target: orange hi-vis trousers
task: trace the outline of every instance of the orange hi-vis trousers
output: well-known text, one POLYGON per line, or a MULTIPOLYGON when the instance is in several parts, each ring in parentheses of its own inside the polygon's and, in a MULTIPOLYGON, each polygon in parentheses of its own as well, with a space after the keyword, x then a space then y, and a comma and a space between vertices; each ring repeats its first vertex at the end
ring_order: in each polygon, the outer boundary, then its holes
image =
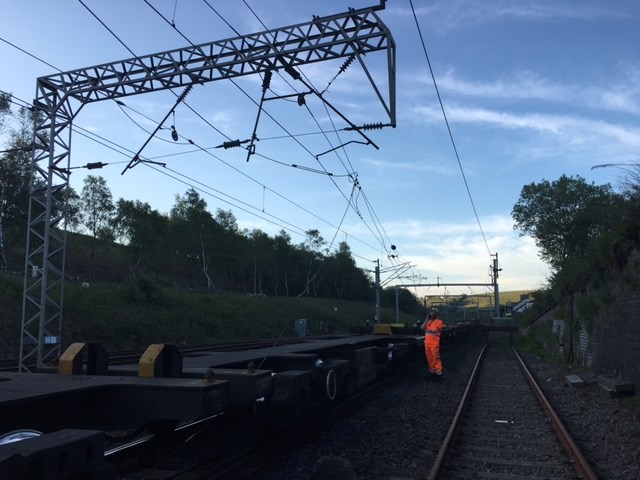
POLYGON ((442 375, 443 367, 442 362, 440 356, 440 337, 432 335, 425 335, 425 349, 426 357, 428 364, 430 372, 438 375, 442 375))

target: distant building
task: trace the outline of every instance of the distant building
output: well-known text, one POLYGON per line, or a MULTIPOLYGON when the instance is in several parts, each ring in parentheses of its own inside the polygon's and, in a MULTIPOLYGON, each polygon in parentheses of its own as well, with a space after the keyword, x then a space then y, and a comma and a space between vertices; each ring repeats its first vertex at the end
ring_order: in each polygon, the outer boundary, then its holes
POLYGON ((522 313, 533 306, 534 300, 526 294, 523 294, 520 301, 517 303, 508 307, 508 314, 522 313))

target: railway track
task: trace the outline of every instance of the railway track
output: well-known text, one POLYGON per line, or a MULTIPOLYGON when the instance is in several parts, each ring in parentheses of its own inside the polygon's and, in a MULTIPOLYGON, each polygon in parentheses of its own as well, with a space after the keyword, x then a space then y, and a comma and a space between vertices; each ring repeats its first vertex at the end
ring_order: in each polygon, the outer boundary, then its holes
POLYGON ((480 355, 451 427, 428 476, 428 480, 447 479, 510 479, 514 480, 535 478, 556 479, 588 479, 593 480, 597 478, 531 376, 515 349, 485 347, 480 355))

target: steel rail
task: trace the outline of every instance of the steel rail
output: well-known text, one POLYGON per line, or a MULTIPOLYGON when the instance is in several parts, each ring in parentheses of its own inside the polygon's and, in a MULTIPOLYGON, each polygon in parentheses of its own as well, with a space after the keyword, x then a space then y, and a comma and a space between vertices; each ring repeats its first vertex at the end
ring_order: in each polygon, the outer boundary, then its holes
MULTIPOLYGON (((520 367, 538 402, 551 420, 553 430, 578 475, 584 480, 598 480, 598 478, 571 437, 568 431, 537 383, 521 357, 513 346, 512 351, 520 367)), ((451 425, 447 433, 430 471, 427 476, 427 480, 440 480, 444 478, 445 469, 452 445, 457 435, 472 392, 479 374, 481 362, 487 346, 485 346, 480 353, 451 425)))
POLYGON ((469 381, 466 387, 455 415, 451 425, 440 448, 433 465, 427 477, 427 480, 434 480, 443 478, 444 470, 449 454, 451 446, 458 432, 464 412, 466 409, 479 373, 481 362, 488 345, 485 345, 479 355, 473 370, 469 381))
POLYGON ((568 432, 562 421, 555 411, 542 391, 517 351, 512 347, 514 356, 516 357, 523 372, 536 397, 546 413, 552 420, 551 424, 558 439, 562 445, 565 451, 572 461, 578 475, 585 480, 597 480, 598 478, 595 474, 568 432))

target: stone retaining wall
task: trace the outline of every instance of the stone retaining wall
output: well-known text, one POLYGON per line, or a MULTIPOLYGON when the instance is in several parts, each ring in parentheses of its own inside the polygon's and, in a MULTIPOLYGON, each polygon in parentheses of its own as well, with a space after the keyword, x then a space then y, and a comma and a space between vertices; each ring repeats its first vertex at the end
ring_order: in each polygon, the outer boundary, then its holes
MULTIPOLYGON (((574 329, 573 346, 574 362, 587 367, 597 374, 616 376, 632 383, 640 390, 640 291, 620 295, 616 301, 602 307, 593 322, 593 329, 590 333, 580 320, 576 312, 576 321, 579 327, 574 329)), ((556 318, 550 313, 536 321, 530 328, 549 350, 558 356, 567 357, 569 345, 569 326, 567 321, 556 318)))
POLYGON ((598 373, 614 374, 635 384, 636 388, 640 388, 640 292, 634 292, 608 305, 602 309, 595 323, 593 335, 596 347, 593 353, 593 364, 598 373))

